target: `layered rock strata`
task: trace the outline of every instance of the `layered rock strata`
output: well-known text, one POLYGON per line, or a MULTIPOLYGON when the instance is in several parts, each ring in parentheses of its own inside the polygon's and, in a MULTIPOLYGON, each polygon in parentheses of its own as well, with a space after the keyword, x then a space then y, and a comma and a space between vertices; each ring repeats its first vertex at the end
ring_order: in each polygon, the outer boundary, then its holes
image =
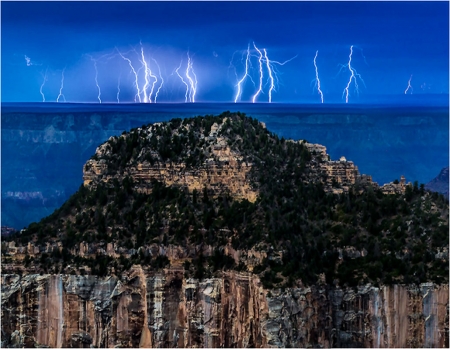
MULTIPOLYGON (((253 203, 256 199, 258 192, 251 187, 249 175, 253 163, 248 162, 238 153, 230 148, 227 143, 227 139, 217 135, 222 125, 215 124, 211 126, 211 131, 208 137, 202 136, 200 140, 204 140, 209 148, 209 155, 200 166, 193 168, 182 162, 163 161, 157 152, 151 152, 156 162, 152 164, 145 160, 132 164, 128 164, 125 172, 120 174, 110 171, 107 163, 102 157, 110 154, 111 150, 109 144, 105 143, 98 147, 96 151, 97 160, 93 158, 87 161, 83 168, 83 182, 85 186, 95 185, 98 180, 107 182, 114 178, 132 177, 134 181, 139 182, 141 191, 146 191, 144 183, 149 183, 153 180, 157 180, 168 186, 173 185, 187 187, 189 191, 196 190, 200 192, 206 188, 215 195, 227 192, 237 199, 246 199, 253 203)), ((153 125, 148 131, 150 137, 153 131, 153 125)))
POLYGON ((136 266, 120 278, 67 275, 2 275, 2 347, 44 347, 289 347, 448 347, 448 306, 449 294, 448 285, 423 284, 419 287, 398 285, 377 287, 366 286, 355 289, 333 289, 323 285, 268 291, 263 289, 258 278, 245 273, 226 272, 220 277, 201 280, 185 279, 183 270, 172 267, 161 273, 144 273, 141 267, 136 266))

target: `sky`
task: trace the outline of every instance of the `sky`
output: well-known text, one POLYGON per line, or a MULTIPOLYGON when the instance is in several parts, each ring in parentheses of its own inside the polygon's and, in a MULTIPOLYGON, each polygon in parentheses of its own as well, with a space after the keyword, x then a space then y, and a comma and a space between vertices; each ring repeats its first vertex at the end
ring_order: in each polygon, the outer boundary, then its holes
POLYGON ((399 98, 418 98, 424 94, 449 94, 449 2, 259 2, 9 2, 1 1, 1 98, 3 102, 87 102, 91 103, 176 102, 227 102, 322 103, 362 103, 377 95, 395 96, 399 98), (314 62, 316 54, 317 76, 314 62))

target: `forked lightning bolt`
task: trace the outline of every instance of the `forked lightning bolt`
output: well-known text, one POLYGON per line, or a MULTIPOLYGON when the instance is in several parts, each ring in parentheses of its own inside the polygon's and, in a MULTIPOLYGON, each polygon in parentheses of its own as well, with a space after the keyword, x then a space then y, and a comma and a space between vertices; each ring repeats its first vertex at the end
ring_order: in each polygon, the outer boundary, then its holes
MULTIPOLYGON (((249 71, 251 66, 251 58, 253 57, 257 58, 258 62, 259 85, 256 91, 252 97, 252 102, 255 103, 259 95, 264 92, 263 79, 264 81, 264 65, 267 70, 268 76, 266 85, 269 84, 268 97, 269 104, 272 102, 272 92, 276 90, 276 83, 278 84, 279 80, 277 74, 274 64, 283 65, 297 57, 296 56, 284 62, 274 61, 269 59, 266 48, 259 49, 253 41, 254 51, 258 54, 251 54, 250 45, 248 45, 245 63, 245 70, 241 79, 237 79, 237 91, 234 100, 235 104, 239 100, 240 102, 243 91, 243 85, 247 77, 251 80, 256 88, 256 86, 249 71)), ((230 61, 230 66, 233 64, 230 61)))
MULTIPOLYGON (((239 98, 240 100, 242 93, 242 84, 247 76, 249 76, 248 72, 249 68, 250 58, 250 45, 248 45, 247 53, 245 63, 245 72, 242 78, 238 81, 237 85, 236 85, 238 89, 236 94, 234 102, 236 103, 239 98)), ((231 66, 231 61, 230 64, 231 66)))
POLYGON ((65 96, 62 93, 62 92, 64 85, 64 72, 66 68, 65 67, 62 71, 61 85, 60 88, 59 94, 56 101, 59 102, 59 100, 62 96, 64 98, 64 102, 66 102, 65 96))
MULTIPOLYGON (((143 98, 144 103, 147 103, 148 101, 147 92, 146 92, 149 85, 149 76, 151 76, 151 72, 145 59, 143 50, 142 43, 140 43, 141 47, 141 58, 142 58, 141 62, 144 68, 144 77, 145 83, 142 89, 142 92, 144 96, 144 100, 143 98)), ((150 93, 150 97, 151 99, 151 95, 150 93)))
POLYGON ((270 61, 267 55, 266 49, 264 47, 264 56, 266 61, 266 65, 268 70, 269 75, 270 87, 268 95, 269 97, 269 103, 271 103, 272 99, 272 92, 274 89, 274 80, 272 70, 270 65, 270 61))
POLYGON ((43 88, 45 84, 48 79, 47 73, 48 71, 48 66, 45 72, 45 74, 40 73, 43 77, 43 81, 40 87, 40 93, 42 96, 43 102, 45 102, 45 97, 43 92, 43 88))
POLYGON ((408 94, 407 93, 410 88, 411 90, 410 94, 412 94, 413 89, 411 85, 412 75, 411 75, 408 82, 408 85, 405 91, 404 90, 404 94, 408 94))
POLYGON ((137 102, 137 98, 141 103, 141 96, 140 98, 141 92, 139 88, 138 77, 138 75, 132 64, 131 60, 123 55, 116 46, 116 49, 119 54, 123 59, 127 61, 135 77, 135 83, 134 83, 137 92, 135 96, 134 101, 137 102))
POLYGON ((156 76, 156 74, 155 76, 149 68, 149 70, 148 72, 150 77, 152 77, 153 81, 151 90, 149 94, 149 98, 148 99, 151 104, 152 102, 152 96, 154 91, 155 85, 156 84, 158 80, 156 76))
POLYGON ((323 96, 323 94, 321 90, 320 81, 318 73, 318 69, 316 61, 318 55, 318 51, 317 50, 314 59, 315 73, 316 79, 315 77, 316 82, 316 86, 319 94, 320 94, 321 99, 321 103, 325 102, 324 101, 323 96))
POLYGON ((263 74, 263 65, 262 60, 263 62, 263 57, 262 53, 256 46, 254 42, 253 43, 254 47, 259 54, 258 60, 259 66, 259 87, 255 94, 252 98, 252 102, 255 103, 256 101, 257 96, 262 92, 263 74))
POLYGON ((190 57, 188 51, 187 55, 188 57, 188 61, 186 71, 186 77, 189 81, 190 85, 189 96, 189 101, 194 103, 195 101, 195 97, 197 86, 197 78, 193 69, 193 62, 190 57), (193 79, 189 74, 190 71, 193 75, 193 79))
POLYGON ((117 99, 117 103, 120 103, 119 94, 120 96, 120 84, 121 74, 119 74, 118 82, 117 87, 117 96, 116 94, 117 99))
POLYGON ((188 99, 189 86, 188 85, 184 80, 182 76, 179 73, 179 69, 181 68, 182 62, 183 61, 181 61, 179 66, 175 71, 183 83, 183 85, 184 83, 186 87, 185 98, 185 103, 187 103, 188 99))
MULTIPOLYGON (((274 82, 273 78, 275 78, 277 85, 279 84, 279 80, 276 68, 272 65, 275 64, 280 65, 282 66, 291 61, 297 57, 297 55, 283 62, 282 62, 271 60, 267 57, 267 53, 265 51, 265 56, 268 62, 269 76, 268 83, 270 80, 271 84, 271 90, 272 90, 276 91, 274 82)), ((269 98, 269 102, 271 102, 271 94, 270 92, 269 98)))
POLYGON ((157 98, 160 91, 164 83, 164 80, 161 74, 161 70, 159 65, 155 59, 153 57, 152 59, 155 63, 158 69, 158 71, 161 82, 155 94, 154 102, 156 103, 157 98))
POLYGON ((102 103, 101 98, 101 92, 100 87, 98 83, 98 74, 97 63, 98 59, 94 59, 91 55, 85 55, 88 56, 94 63, 95 74, 94 79, 95 83, 98 90, 98 93, 97 98, 99 101, 99 103, 102 103))
POLYGON ((344 67, 347 66, 349 70, 351 75, 346 87, 345 88, 343 92, 343 96, 345 93, 346 103, 348 103, 349 92, 349 88, 351 84, 352 80, 354 80, 356 92, 359 94, 359 89, 357 81, 357 77, 362 81, 365 86, 364 80, 362 78, 351 65, 352 58, 353 52, 353 45, 351 45, 350 49, 349 60, 346 66, 345 64, 344 67))

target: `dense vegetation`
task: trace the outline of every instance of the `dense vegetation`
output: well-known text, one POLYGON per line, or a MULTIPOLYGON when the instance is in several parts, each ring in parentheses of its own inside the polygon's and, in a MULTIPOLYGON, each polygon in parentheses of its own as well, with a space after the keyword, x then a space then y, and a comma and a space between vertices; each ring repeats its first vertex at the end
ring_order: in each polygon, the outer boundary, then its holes
POLYGON ((310 180, 315 173, 308 166, 312 156, 302 144, 285 140, 268 131, 255 120, 240 114, 225 113, 217 117, 209 116, 183 120, 179 119, 152 128, 152 137, 148 134, 149 125, 108 141, 111 150, 105 158, 110 173, 123 171, 127 165, 144 158, 148 161, 182 161, 193 167, 200 166, 210 153, 207 136, 214 122, 220 124, 227 118, 220 132, 226 138, 230 147, 254 164, 251 174, 252 185, 260 190, 256 202, 234 200, 227 192, 214 198, 208 190, 189 192, 183 187, 168 187, 157 181, 151 183, 151 194, 145 194, 135 190, 140 185, 128 176, 88 188, 83 186, 58 210, 40 222, 31 224, 18 238, 23 245, 32 239, 39 245, 49 241, 61 241, 64 249, 41 255, 37 261, 27 259, 25 263, 39 263, 45 271, 51 265, 63 268, 69 264, 90 266, 94 274, 105 275, 112 265, 116 273, 128 268, 134 263, 160 268, 170 263, 166 257, 153 257, 139 247, 154 244, 187 246, 210 245, 214 247, 214 255, 207 257, 200 253, 184 264, 187 275, 202 278, 224 269, 246 270, 247 266, 224 254, 223 246, 230 242, 234 249, 245 250, 252 249, 264 251, 268 256, 253 271, 261 276, 265 287, 288 287, 300 280, 305 284, 312 284, 324 279, 327 284, 353 285, 370 282, 376 284, 435 282, 448 284, 448 260, 437 255, 439 248, 448 247, 448 201, 441 195, 425 191, 423 185, 408 186, 405 194, 385 195, 378 189, 371 186, 356 185, 347 193, 337 195, 326 192, 320 179, 310 180), (102 245, 112 242, 134 252, 129 259, 102 256, 92 259, 72 256, 69 251, 83 241, 102 245))

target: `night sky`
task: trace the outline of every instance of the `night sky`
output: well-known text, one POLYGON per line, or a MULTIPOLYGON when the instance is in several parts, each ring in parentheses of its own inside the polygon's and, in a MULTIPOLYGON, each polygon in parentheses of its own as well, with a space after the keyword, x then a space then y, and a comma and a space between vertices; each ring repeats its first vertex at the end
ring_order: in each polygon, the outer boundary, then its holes
POLYGON ((130 60, 137 73, 142 101, 146 70, 141 62, 141 44, 149 67, 158 80, 149 77, 146 91, 148 96, 155 80, 152 102, 161 82, 155 60, 159 65, 163 81, 156 102, 185 102, 186 86, 174 71, 181 65, 179 72, 189 86, 186 73, 189 51, 192 67, 190 78, 195 73, 198 81, 195 102, 233 102, 236 98, 238 81, 244 76, 247 48, 250 44, 249 75, 242 83, 242 93, 237 101, 251 102, 262 80, 262 90, 255 101, 268 102, 271 83, 266 64, 270 62, 275 74, 272 102, 321 103, 315 80, 314 57, 317 51, 318 76, 325 103, 334 102, 345 103, 344 90, 352 76, 348 66, 350 48, 353 44, 352 67, 364 81, 356 77, 360 91, 357 95, 354 80, 349 87, 349 103, 363 102, 374 95, 388 95, 403 98, 411 76, 410 99, 425 94, 449 94, 449 2, 421 2, 1 2, 1 97, 4 102, 37 102, 42 101, 55 102, 59 96, 63 69, 64 81, 59 101, 103 103, 132 102, 137 101, 135 79, 128 62, 118 54, 118 50, 130 60), (263 56, 265 48, 269 62, 262 58, 263 79, 259 75, 259 53, 253 46, 253 41, 263 56))

